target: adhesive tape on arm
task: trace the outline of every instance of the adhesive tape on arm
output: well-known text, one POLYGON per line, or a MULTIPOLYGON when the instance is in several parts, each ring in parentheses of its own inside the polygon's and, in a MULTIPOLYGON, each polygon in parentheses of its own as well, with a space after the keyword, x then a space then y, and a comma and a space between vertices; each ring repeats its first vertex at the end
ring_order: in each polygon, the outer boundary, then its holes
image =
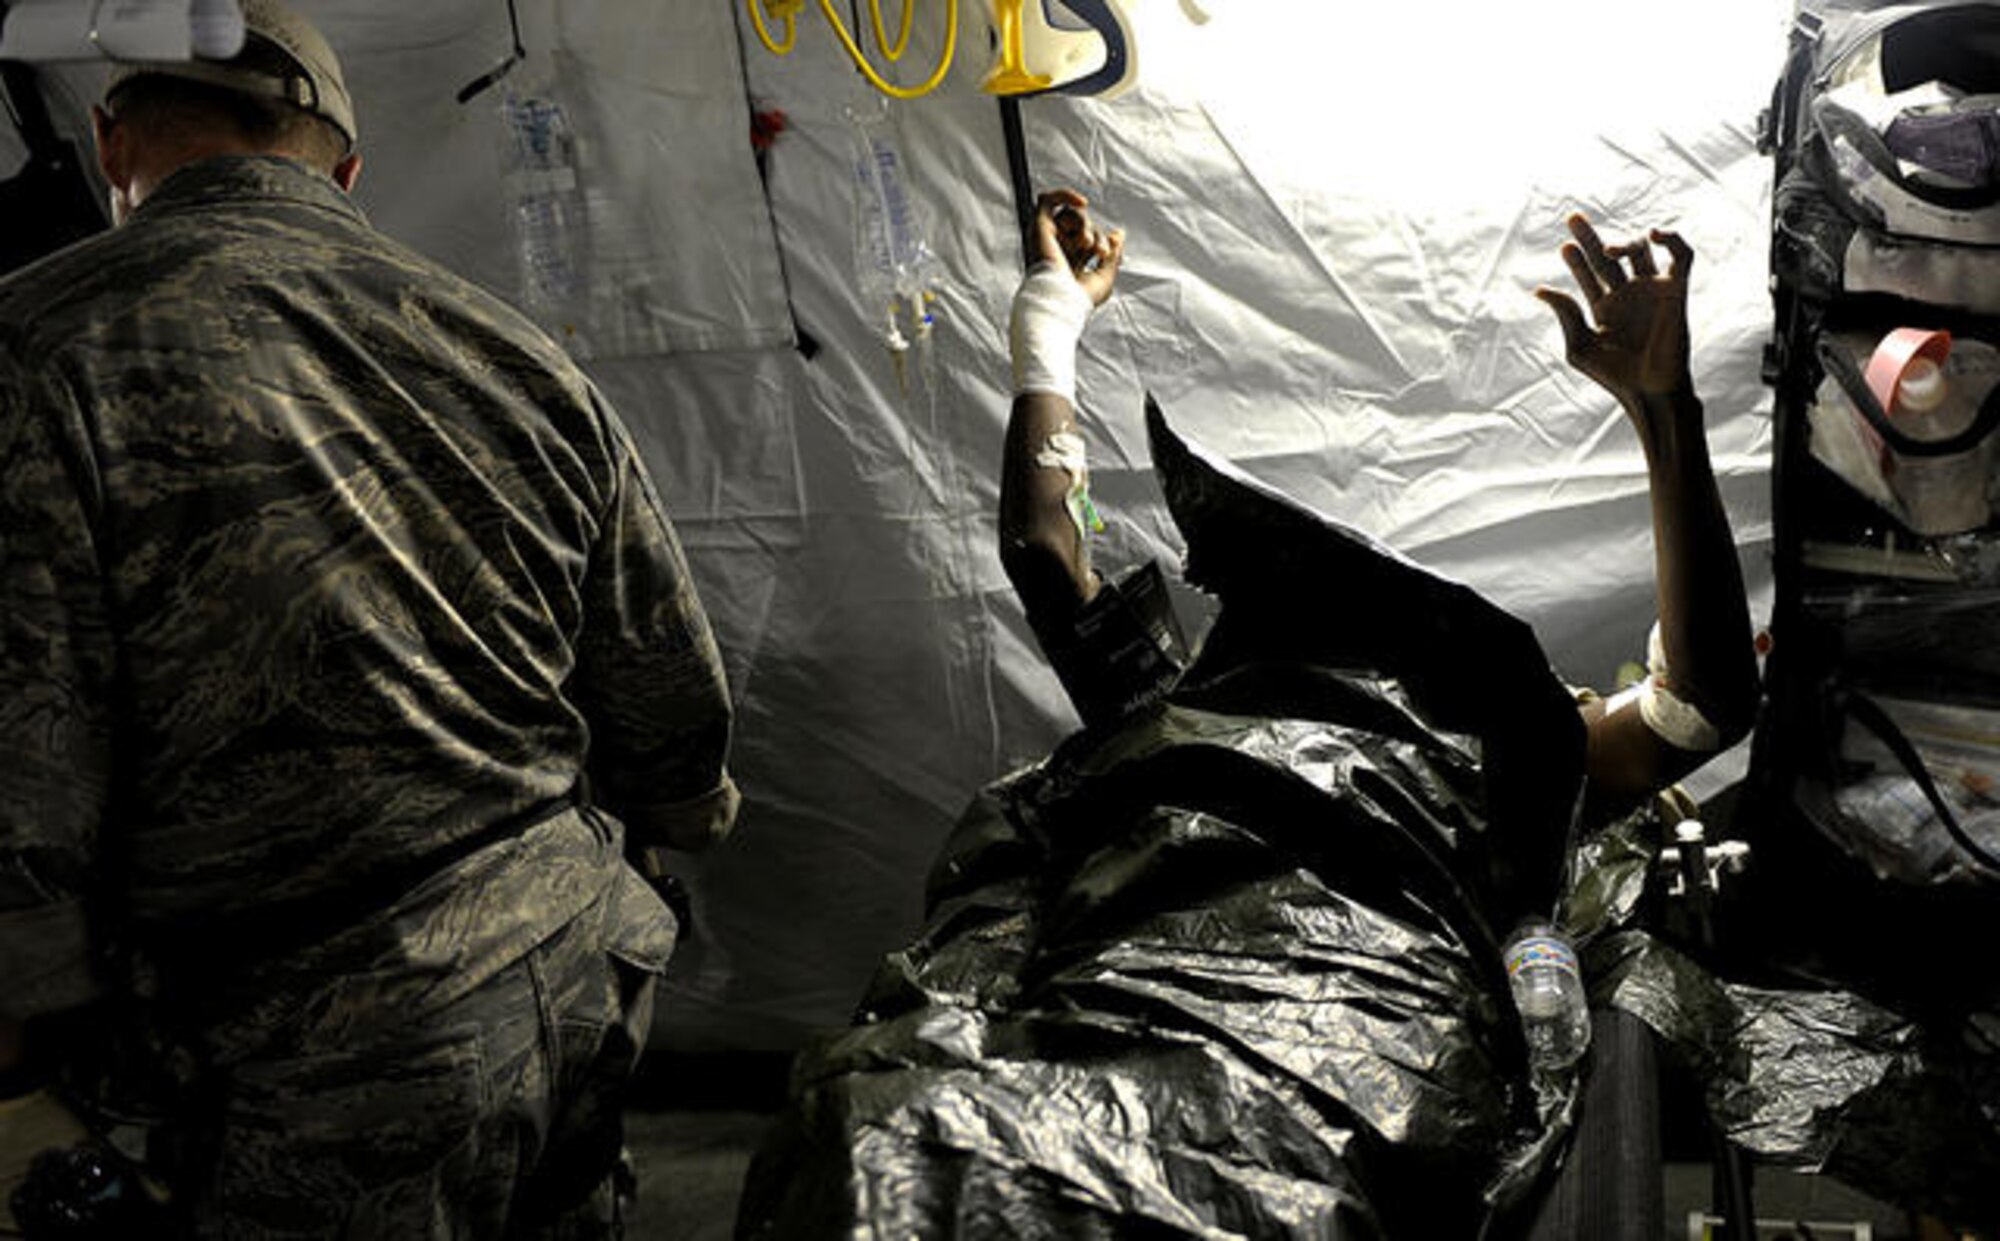
POLYGON ((1654 675, 1642 682, 1639 697, 1640 716, 1655 735, 1682 750, 1702 752, 1720 749, 1722 741, 1721 733, 1696 707, 1676 696, 1665 686, 1661 677, 1654 675))
POLYGON ((1057 395, 1075 404, 1077 346, 1093 305, 1090 297, 1063 266, 1046 260, 1029 269, 1016 294, 1009 325, 1015 396, 1037 391, 1057 395))

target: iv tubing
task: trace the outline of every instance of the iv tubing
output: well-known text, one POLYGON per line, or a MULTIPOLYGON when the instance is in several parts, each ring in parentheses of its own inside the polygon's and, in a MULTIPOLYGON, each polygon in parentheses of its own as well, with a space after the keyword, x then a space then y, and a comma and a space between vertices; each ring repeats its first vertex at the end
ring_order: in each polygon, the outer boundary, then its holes
MULTIPOLYGON (((937 68, 925 82, 913 88, 903 88, 887 81, 874 69, 840 19, 830 0, 819 0, 824 15, 859 70, 876 89, 893 98, 910 99, 925 95, 942 83, 950 67, 954 55, 958 22, 958 0, 946 0, 946 40, 937 68)), ((913 0, 905 0, 907 20, 913 0)), ((748 0, 754 5, 758 0, 748 0)))
POLYGON ((795 43, 797 32, 797 16, 803 6, 803 0, 768 0, 773 16, 782 19, 785 29, 785 37, 782 44, 775 40, 767 29, 763 13, 763 0, 746 0, 759 39, 772 54, 783 56, 791 52, 795 43))
MULTIPOLYGON (((916 87, 904 88, 888 81, 874 68, 840 18, 831 0, 819 0, 821 11, 860 72, 879 91, 893 98, 912 99, 929 93, 944 81, 954 58, 958 23, 958 0, 945 0, 946 36, 939 63, 928 79, 916 87)), ((792 51, 797 37, 797 19, 805 0, 745 0, 761 43, 775 55, 784 56, 792 51), (785 23, 782 43, 772 35, 765 19, 765 7, 769 7, 772 17, 785 23)), ((870 0, 874 32, 886 58, 893 63, 906 51, 912 31, 916 0, 904 0, 899 36, 893 44, 889 41, 881 10, 882 0, 870 0)))
POLYGON ((912 32, 914 11, 917 0, 904 0, 898 38, 893 45, 889 42, 882 14, 883 0, 870 0, 871 15, 877 42, 887 60, 893 63, 898 61, 907 48, 912 32))

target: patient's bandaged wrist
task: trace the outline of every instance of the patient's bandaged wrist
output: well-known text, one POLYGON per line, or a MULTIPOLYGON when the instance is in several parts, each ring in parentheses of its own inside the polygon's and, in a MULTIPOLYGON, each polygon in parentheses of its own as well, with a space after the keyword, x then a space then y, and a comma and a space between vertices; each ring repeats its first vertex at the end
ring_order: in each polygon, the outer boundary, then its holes
POLYGON ((1015 396, 1036 392, 1059 395, 1074 405, 1076 398, 1076 351, 1085 324, 1094 305, 1090 297, 1062 265, 1044 260, 1028 271, 1015 295, 1010 322, 1010 341, 1015 396))

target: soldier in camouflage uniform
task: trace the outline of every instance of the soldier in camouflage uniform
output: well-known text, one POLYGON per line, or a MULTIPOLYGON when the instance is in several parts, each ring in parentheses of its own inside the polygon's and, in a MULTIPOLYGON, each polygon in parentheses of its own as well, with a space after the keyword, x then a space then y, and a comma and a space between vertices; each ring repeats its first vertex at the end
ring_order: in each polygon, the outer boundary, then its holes
POLYGON ((228 1237, 593 1235, 618 1147, 618 1095, 641 1047, 675 922, 627 857, 649 847, 702 848, 730 830, 738 799, 724 767, 732 717, 718 654, 673 531, 618 415, 555 344, 504 303, 372 230, 345 192, 358 170, 353 112, 332 51, 303 20, 269 0, 249 0, 250 43, 234 61, 121 68, 95 118, 119 227, 0 281, 0 1060, 60 1014, 137 993, 180 1047, 193 1087, 172 1119, 176 1206, 193 1232, 228 1237))

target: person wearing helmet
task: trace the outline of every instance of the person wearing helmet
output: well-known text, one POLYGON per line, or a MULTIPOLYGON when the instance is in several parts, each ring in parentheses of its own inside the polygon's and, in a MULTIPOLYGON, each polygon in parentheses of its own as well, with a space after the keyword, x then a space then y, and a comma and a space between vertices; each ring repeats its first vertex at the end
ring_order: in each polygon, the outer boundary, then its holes
POLYGON ((0 773, 0 1096, 37 1122, 5 1126, 0 1148, 27 1132, 73 1132, 30 1108, 54 1070, 86 1119, 154 1117, 149 1153, 170 1190, 168 1234, 417 1238, 610 1233, 620 1095, 648 1032, 654 980, 675 940, 675 919, 629 859, 656 848, 704 848, 731 830, 739 799, 725 767, 733 716, 717 648, 674 532, 619 415, 556 344, 505 303, 373 230, 348 195, 361 168, 355 111, 334 53, 313 26, 275 0, 245 0, 247 44, 232 60, 119 66, 93 119, 117 227, 0 280, 0 773), (102 1064, 143 1068, 144 1090, 96 1073, 102 1064), (115 1027, 119 1053, 92 1057, 84 1046, 115 1027))

